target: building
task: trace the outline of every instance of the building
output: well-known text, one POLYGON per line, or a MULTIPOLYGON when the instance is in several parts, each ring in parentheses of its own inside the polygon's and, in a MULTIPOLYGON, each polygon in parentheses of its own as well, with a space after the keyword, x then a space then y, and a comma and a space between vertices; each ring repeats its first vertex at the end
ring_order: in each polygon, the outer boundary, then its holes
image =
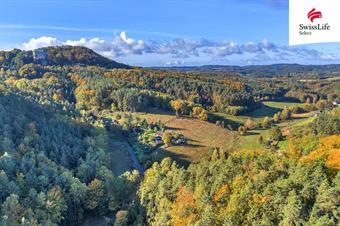
POLYGON ((37 61, 46 61, 48 56, 48 54, 46 50, 42 49, 37 49, 33 51, 33 59, 37 61))

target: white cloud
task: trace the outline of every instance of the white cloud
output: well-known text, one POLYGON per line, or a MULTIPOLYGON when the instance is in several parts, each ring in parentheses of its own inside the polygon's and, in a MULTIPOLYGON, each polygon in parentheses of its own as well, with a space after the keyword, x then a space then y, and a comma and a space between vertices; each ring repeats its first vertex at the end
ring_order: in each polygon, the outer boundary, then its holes
POLYGON ((172 60, 174 61, 169 61, 164 64, 167 66, 178 66, 186 64, 185 63, 185 61, 181 60, 172 60))
POLYGON ((23 49, 27 50, 31 50, 44 47, 51 46, 55 46, 62 45, 63 43, 59 41, 55 38, 51 37, 44 36, 37 38, 33 38, 28 42, 23 44, 23 49))
POLYGON ((298 62, 302 60, 333 61, 340 61, 340 54, 332 53, 324 53, 313 49, 309 49, 302 47, 297 47, 279 46, 265 39, 259 42, 249 42, 241 44, 235 42, 215 41, 204 39, 199 40, 179 38, 165 41, 150 41, 136 40, 130 37, 129 38, 124 30, 118 35, 113 37, 111 41, 98 38, 86 39, 60 41, 57 38, 44 36, 39 38, 33 38, 28 42, 21 45, 22 49, 29 50, 49 46, 69 45, 76 46, 84 46, 90 48, 107 57, 114 59, 122 57, 131 56, 151 55, 166 56, 167 60, 164 64, 173 65, 177 65, 184 64, 183 59, 201 58, 208 59, 213 62, 218 61, 226 62, 233 56, 243 57, 252 62, 284 62, 288 61, 293 62, 298 62))

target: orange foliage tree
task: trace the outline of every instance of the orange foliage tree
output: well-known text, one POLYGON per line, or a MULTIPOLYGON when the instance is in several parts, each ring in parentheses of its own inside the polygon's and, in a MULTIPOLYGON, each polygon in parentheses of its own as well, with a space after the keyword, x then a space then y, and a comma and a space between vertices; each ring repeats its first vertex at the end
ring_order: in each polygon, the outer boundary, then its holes
POLYGON ((338 135, 332 135, 334 136, 329 136, 321 139, 319 147, 316 150, 301 158, 301 161, 307 161, 307 162, 316 160, 321 158, 325 160, 326 166, 332 169, 339 170, 340 170, 340 136, 338 135))
POLYGON ((196 210, 197 206, 194 199, 192 190, 186 187, 180 187, 177 193, 177 197, 174 203, 173 203, 171 212, 172 224, 174 226, 181 226, 191 224, 198 220, 198 218, 196 214, 196 210))

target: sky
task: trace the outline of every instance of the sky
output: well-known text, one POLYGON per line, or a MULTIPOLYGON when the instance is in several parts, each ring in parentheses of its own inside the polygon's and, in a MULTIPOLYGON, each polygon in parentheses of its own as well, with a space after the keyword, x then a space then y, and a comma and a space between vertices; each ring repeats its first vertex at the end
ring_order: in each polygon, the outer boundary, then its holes
POLYGON ((340 63, 340 44, 320 44, 297 46, 292 47, 288 46, 288 0, 1 0, 0 27, 0 49, 7 50, 18 48, 27 50, 54 45, 79 45, 88 47, 107 57, 120 62, 138 66, 153 66, 224 65, 252 65, 282 63, 321 64, 331 64, 340 63))

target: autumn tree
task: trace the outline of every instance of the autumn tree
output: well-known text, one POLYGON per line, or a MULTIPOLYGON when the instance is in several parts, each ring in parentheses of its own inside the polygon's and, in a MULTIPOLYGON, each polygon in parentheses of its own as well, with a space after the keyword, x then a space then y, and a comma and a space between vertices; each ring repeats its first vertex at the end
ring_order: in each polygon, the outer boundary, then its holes
POLYGON ((257 127, 257 123, 253 120, 250 118, 249 118, 244 122, 244 126, 248 129, 253 129, 257 127))
POLYGON ((116 218, 114 224, 114 226, 128 226, 128 211, 118 211, 116 214, 116 218))
POLYGON ((52 222, 56 223, 60 223, 61 219, 62 221, 62 216, 65 210, 66 206, 66 204, 61 192, 61 190, 59 186, 55 186, 48 191, 46 198, 46 206, 48 217, 52 222))
POLYGON ((171 106, 175 111, 177 117, 179 117, 184 107, 185 106, 183 101, 179 100, 175 100, 171 102, 171 106))
POLYGON ((100 204, 102 197, 103 199, 104 189, 102 180, 94 179, 88 186, 86 197, 86 202, 85 204, 87 209, 91 210, 95 210, 100 204))
POLYGON ((269 128, 271 123, 271 121, 269 117, 267 115, 263 120, 263 122, 261 124, 263 128, 269 128))
POLYGON ((278 112, 274 114, 273 119, 274 122, 277 123, 280 121, 281 117, 281 112, 278 112))
POLYGON ((291 118, 291 110, 289 108, 285 107, 281 113, 281 117, 279 117, 283 120, 287 120, 291 118))
POLYGON ((163 141, 166 146, 170 146, 172 141, 173 136, 172 135, 169 131, 165 131, 162 136, 163 141))
POLYGON ((0 223, 3 225, 19 226, 21 225, 21 221, 24 216, 24 213, 25 211, 19 202, 19 198, 17 195, 13 194, 6 198, 6 199, 2 205, 2 210, 1 215, 2 215, 0 223))
POLYGON ((178 192, 177 193, 177 197, 175 201, 172 206, 171 215, 172 220, 171 221, 173 226, 180 226, 185 225, 194 224, 198 217, 196 216, 195 211, 196 206, 192 191, 188 188, 184 187, 180 187, 178 192))
POLYGON ((194 107, 192 110, 192 117, 199 119, 203 121, 207 121, 208 119, 208 114, 207 110, 203 109, 205 108, 199 107, 194 107))
POLYGON ((271 128, 269 133, 271 138, 272 139, 276 141, 281 141, 283 137, 281 130, 278 126, 275 126, 271 128))

